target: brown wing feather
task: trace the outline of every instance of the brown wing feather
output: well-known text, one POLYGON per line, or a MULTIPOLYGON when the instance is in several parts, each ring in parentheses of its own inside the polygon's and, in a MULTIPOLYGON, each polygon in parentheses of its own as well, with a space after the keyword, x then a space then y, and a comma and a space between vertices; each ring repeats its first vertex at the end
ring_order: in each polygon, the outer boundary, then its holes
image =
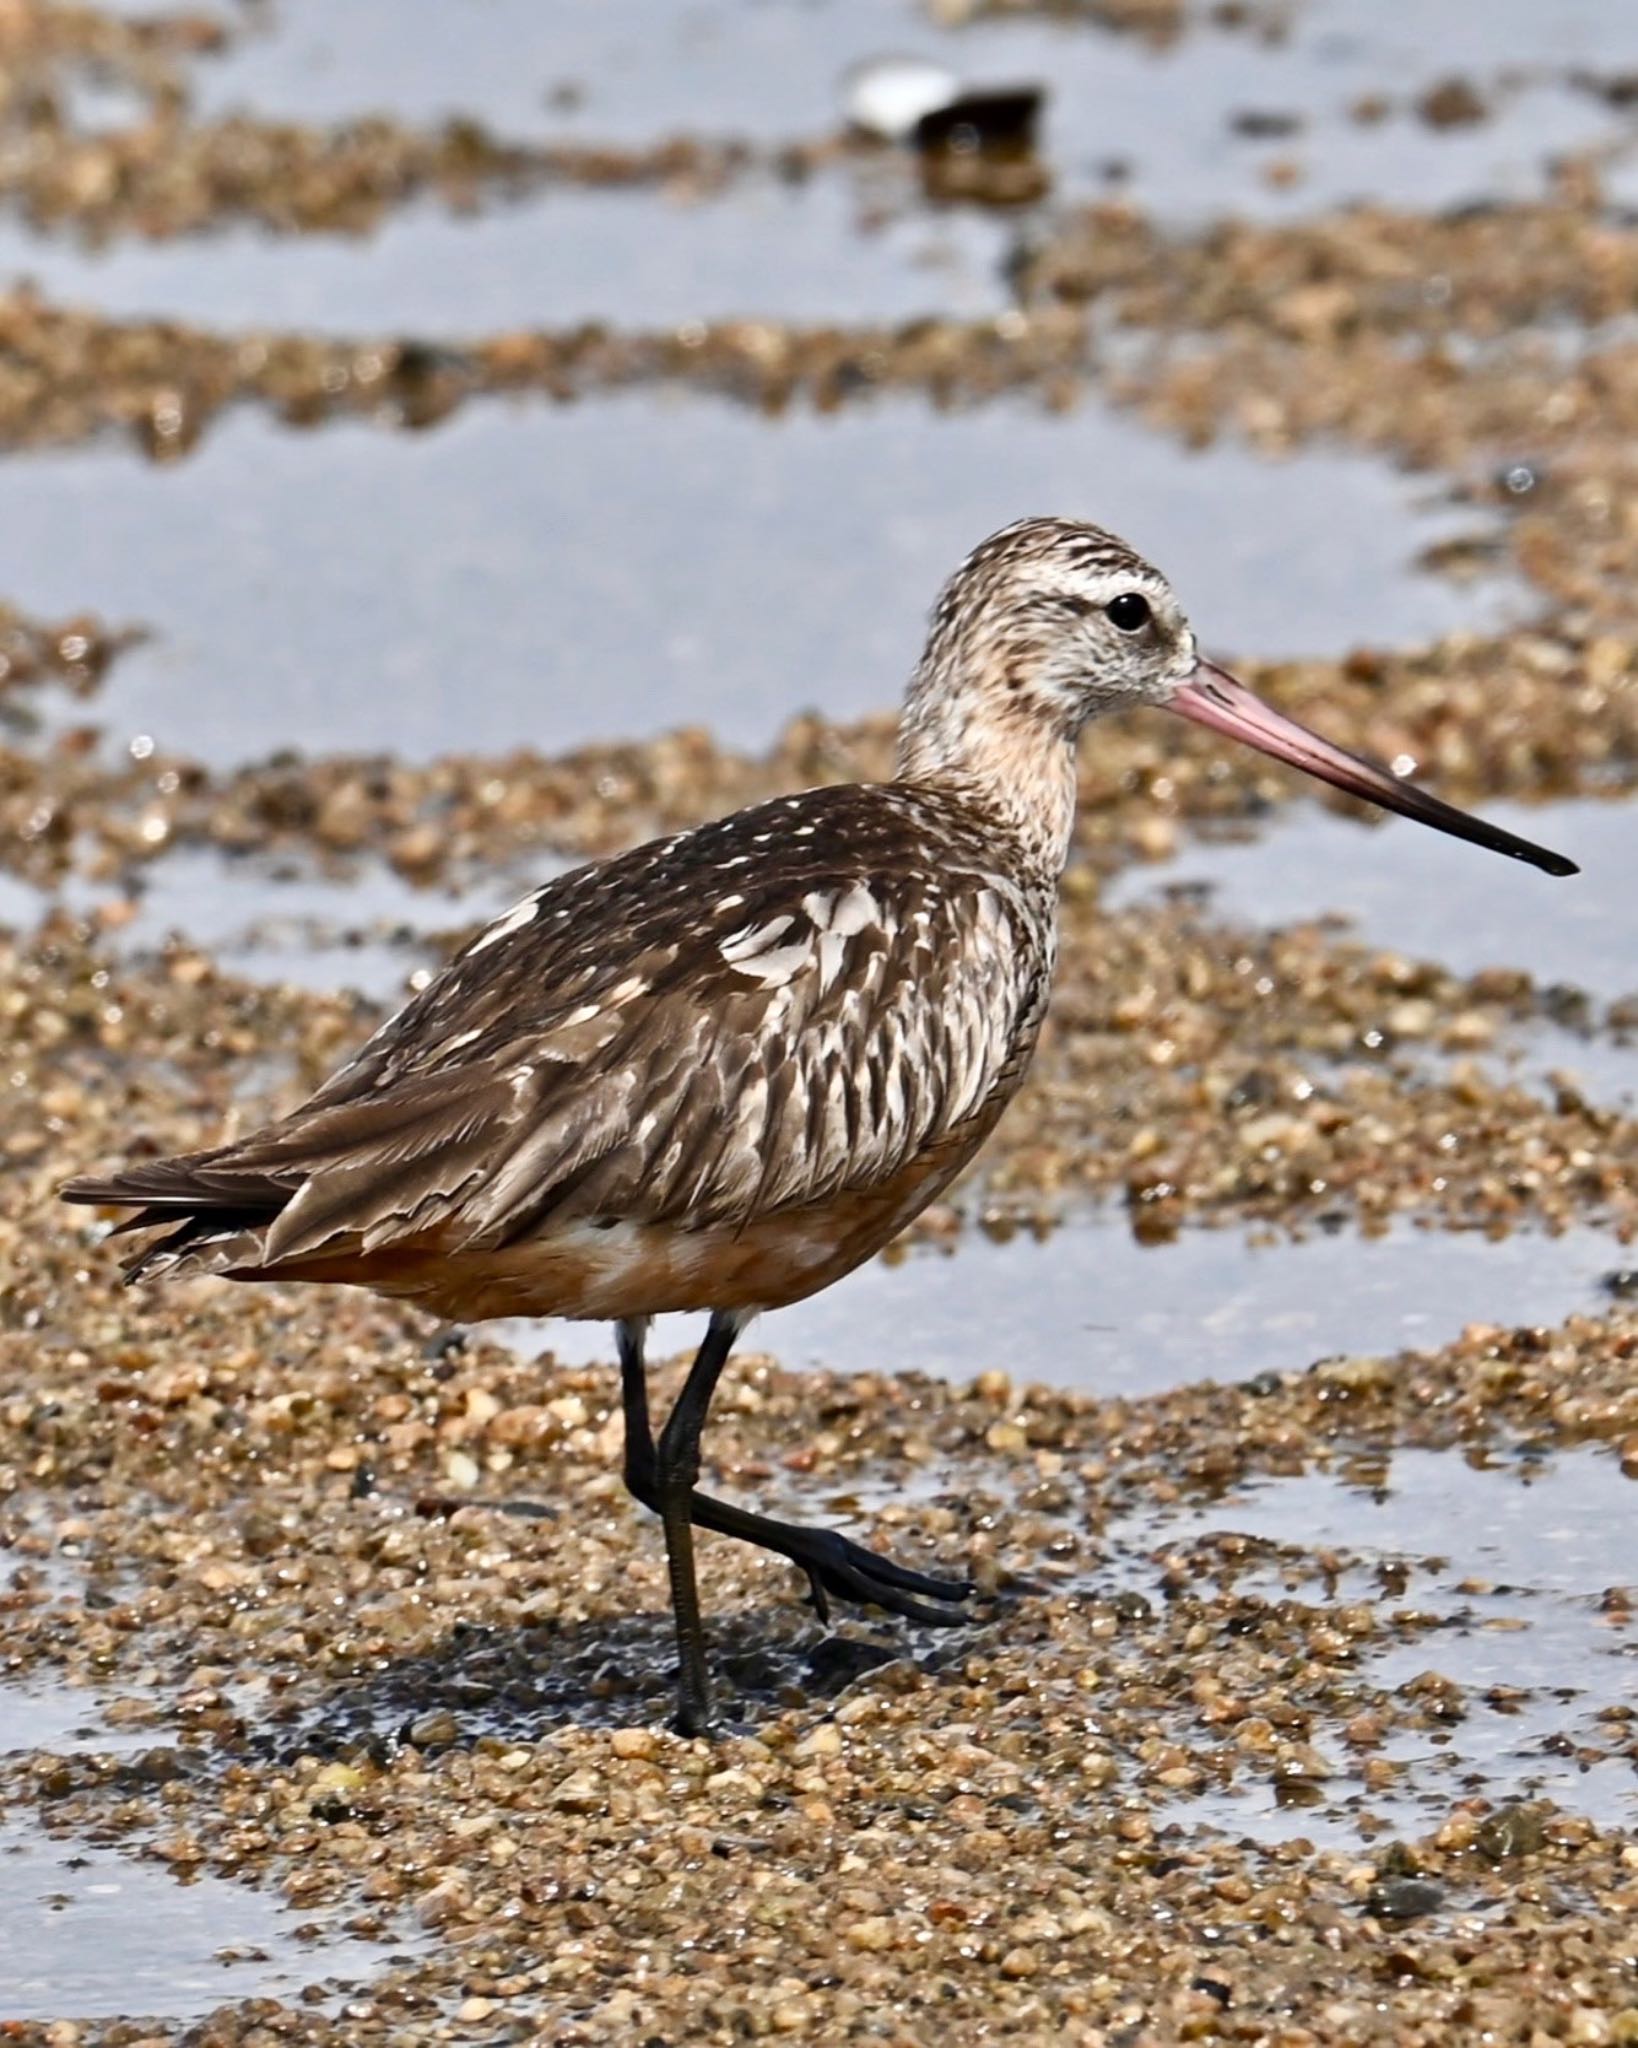
POLYGON ((533 893, 469 945, 298 1112, 232 1147, 69 1184, 69 1199, 142 1204, 137 1223, 180 1221, 185 1242, 266 1220, 254 1266, 264 1271, 337 1249, 361 1256, 411 1242, 444 1249, 501 1247, 565 1217, 715 1223, 880 1183, 978 1106, 1033 1034, 1050 970, 1051 912, 993 870, 993 853, 949 801, 899 785, 810 791, 560 878, 533 893))

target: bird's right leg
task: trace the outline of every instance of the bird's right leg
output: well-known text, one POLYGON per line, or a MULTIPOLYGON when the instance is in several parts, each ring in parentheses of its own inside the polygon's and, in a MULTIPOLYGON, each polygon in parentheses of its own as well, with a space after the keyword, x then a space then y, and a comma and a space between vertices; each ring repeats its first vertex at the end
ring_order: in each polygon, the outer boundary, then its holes
POLYGON ((656 1452, 651 1425, 646 1374, 645 1347, 650 1318, 623 1319, 616 1324, 624 1424, 624 1456, 623 1479, 628 1492, 651 1511, 658 1511, 655 1465, 656 1452))
MULTIPOLYGON (((693 1524, 768 1550, 796 1564, 807 1575, 813 1605, 821 1620, 828 1622, 830 1598, 878 1607, 912 1621, 947 1626, 966 1619, 948 1609, 972 1595, 972 1582, 918 1572, 830 1530, 788 1523, 736 1507, 695 1490, 689 1498, 693 1524)), ((650 1420, 644 1354, 647 1319, 630 1319, 617 1325, 625 1429, 624 1482, 634 1498, 653 1511, 660 1511, 655 1449, 650 1420)))
POLYGON ((677 1729, 687 1737, 708 1733, 710 1717, 709 1682, 693 1552, 693 1497, 699 1469, 701 1438, 711 1398, 745 1318, 732 1312, 713 1312, 704 1339, 655 1444, 655 1485, 664 1532, 679 1653, 677 1729))

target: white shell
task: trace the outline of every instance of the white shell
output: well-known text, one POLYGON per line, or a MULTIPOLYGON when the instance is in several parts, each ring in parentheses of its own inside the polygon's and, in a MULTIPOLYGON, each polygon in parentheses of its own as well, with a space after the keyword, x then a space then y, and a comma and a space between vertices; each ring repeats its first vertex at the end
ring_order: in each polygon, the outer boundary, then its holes
POLYGON ((868 60, 852 68, 844 77, 843 103, 846 117, 855 129, 882 140, 897 143, 909 139, 920 119, 948 105, 961 89, 954 73, 933 60, 907 56, 894 56, 868 60))

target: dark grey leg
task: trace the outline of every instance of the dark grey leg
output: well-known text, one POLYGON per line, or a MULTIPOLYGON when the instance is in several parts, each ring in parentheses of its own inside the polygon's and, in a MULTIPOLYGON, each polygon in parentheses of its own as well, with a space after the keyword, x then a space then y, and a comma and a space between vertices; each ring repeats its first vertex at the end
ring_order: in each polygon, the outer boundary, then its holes
MULTIPOLYGON (((806 1528, 753 1513, 694 1491, 689 1504, 694 1525, 770 1550, 798 1565, 808 1578, 813 1605, 821 1620, 828 1621, 830 1597, 876 1606, 910 1620, 937 1625, 956 1625, 967 1618, 948 1607, 969 1597, 973 1589, 968 1579, 948 1579, 912 1570, 831 1530, 806 1528)), ((624 1479, 628 1490, 644 1505, 658 1512, 657 1455, 650 1427, 643 1350, 647 1322, 629 1321, 618 1325, 625 1430, 624 1479)))
POLYGON ((699 1472, 701 1435, 714 1391, 743 1322, 738 1314, 712 1313, 705 1338, 655 1445, 655 1489, 664 1532, 679 1652, 678 1729, 687 1736, 707 1734, 710 1716, 709 1683, 693 1553, 693 1488, 699 1472))
POLYGON ((645 1506, 657 1512, 658 1502, 655 1486, 655 1448, 651 1427, 646 1374, 645 1347, 649 1318, 626 1319, 616 1324, 624 1423, 624 1483, 628 1491, 645 1506))

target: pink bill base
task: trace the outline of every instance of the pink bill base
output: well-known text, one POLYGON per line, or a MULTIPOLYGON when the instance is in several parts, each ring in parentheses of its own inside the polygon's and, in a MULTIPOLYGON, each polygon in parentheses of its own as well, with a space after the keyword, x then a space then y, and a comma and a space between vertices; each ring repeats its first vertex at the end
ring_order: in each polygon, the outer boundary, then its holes
POLYGON ((1381 767, 1348 752, 1270 706, 1228 672, 1203 659, 1173 695, 1166 708, 1298 768, 1339 789, 1454 836, 1526 862, 1558 877, 1579 873, 1577 865, 1566 858, 1452 806, 1381 767))

